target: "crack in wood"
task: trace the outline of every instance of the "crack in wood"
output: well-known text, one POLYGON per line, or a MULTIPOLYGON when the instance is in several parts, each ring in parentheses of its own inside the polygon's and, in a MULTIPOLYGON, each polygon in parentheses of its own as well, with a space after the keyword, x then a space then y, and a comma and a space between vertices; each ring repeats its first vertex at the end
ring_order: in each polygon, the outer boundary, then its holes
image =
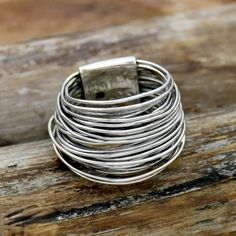
MULTIPOLYGON (((93 204, 92 205, 80 208, 72 208, 68 210, 63 212, 57 209, 44 209, 40 210, 36 208, 33 212, 36 212, 36 214, 29 214, 28 207, 25 214, 23 209, 21 214, 13 214, 9 213, 6 217, 7 219, 6 224, 11 225, 21 225, 37 223, 41 223, 59 221, 72 218, 89 216, 110 211, 122 208, 127 208, 139 204, 157 200, 161 200, 167 198, 183 194, 188 192, 195 191, 213 184, 232 178, 236 178, 236 162, 232 161, 227 163, 221 168, 211 168, 209 172, 202 177, 193 180, 178 184, 161 189, 157 189, 144 193, 136 195, 126 196, 104 202, 101 202, 93 204)), ((203 208, 198 210, 204 210, 203 208)), ((30 208, 30 212, 32 211, 30 208)))

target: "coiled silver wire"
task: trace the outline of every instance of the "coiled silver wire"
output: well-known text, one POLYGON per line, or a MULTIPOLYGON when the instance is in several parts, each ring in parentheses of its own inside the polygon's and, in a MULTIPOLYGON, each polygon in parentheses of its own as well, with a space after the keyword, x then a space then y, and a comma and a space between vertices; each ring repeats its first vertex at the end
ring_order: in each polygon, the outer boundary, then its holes
POLYGON ((89 100, 83 99, 83 89, 80 74, 77 72, 69 76, 64 83, 57 99, 57 105, 55 113, 49 121, 48 126, 49 133, 56 153, 63 163, 69 167, 74 173, 90 180, 101 183, 118 185, 136 183, 147 179, 155 175, 163 170, 178 157, 183 148, 185 141, 185 129, 184 114, 182 108, 179 91, 170 73, 162 67, 154 63, 142 60, 136 60, 140 93, 136 95, 120 99, 103 101, 89 100), (127 106, 127 102, 137 101, 135 103, 127 106))

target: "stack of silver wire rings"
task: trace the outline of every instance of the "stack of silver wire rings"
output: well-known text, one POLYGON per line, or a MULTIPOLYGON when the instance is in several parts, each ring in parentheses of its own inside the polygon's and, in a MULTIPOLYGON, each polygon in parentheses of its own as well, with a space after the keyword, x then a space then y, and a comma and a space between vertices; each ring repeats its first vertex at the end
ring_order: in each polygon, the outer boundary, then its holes
POLYGON ((75 173, 83 177, 100 183, 121 185, 139 182, 147 179, 155 175, 163 170, 172 162, 176 159, 182 150, 185 142, 185 125, 184 118, 179 91, 172 77, 168 71, 159 65, 143 60, 136 60, 137 66, 139 89, 139 94, 119 99, 100 101, 83 99, 83 88, 80 73, 77 72, 69 76, 64 83, 57 99, 57 107, 54 115, 50 120, 48 126, 49 133, 56 153, 61 160, 66 165, 75 173))

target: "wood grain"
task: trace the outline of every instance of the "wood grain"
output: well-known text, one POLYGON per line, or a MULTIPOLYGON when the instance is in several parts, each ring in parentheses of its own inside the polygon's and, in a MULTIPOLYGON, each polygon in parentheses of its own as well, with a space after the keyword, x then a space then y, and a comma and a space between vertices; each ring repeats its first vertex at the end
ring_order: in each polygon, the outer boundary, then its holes
POLYGON ((140 236, 147 235, 153 236, 158 235, 162 236, 169 235, 235 235, 236 230, 235 223, 235 217, 236 207, 235 200, 236 196, 235 185, 235 181, 228 181, 210 186, 199 191, 194 191, 189 193, 160 200, 148 202, 140 205, 131 206, 124 209, 119 209, 99 214, 99 216, 90 216, 68 219, 63 221, 46 223, 35 223, 26 225, 22 227, 17 226, 13 227, 6 226, 4 230, 5 235, 9 236, 17 232, 22 235, 32 235, 36 236, 43 235, 50 236, 55 235, 59 236, 70 235, 76 236, 81 235, 136 235, 140 236))
POLYGON ((0 45, 0 147, 0 184, 0 236, 36 236, 115 235, 236 235, 236 92, 236 43, 236 4, 221 5, 227 1, 214 0, 208 1, 174 1, 146 0, 109 1, 110 5, 104 13, 108 0, 94 1, 92 6, 90 0, 76 1, 58 0, 55 8, 55 2, 42 0, 35 5, 32 0, 0 0, 0 24, 0 39, 0 43, 6 40, 17 42, 37 37, 68 33, 71 34, 9 45, 0 45), (142 183, 125 186, 107 186, 91 182, 74 175, 57 159, 47 133, 47 122, 55 107, 56 96, 65 77, 75 70, 77 63, 82 64, 100 59, 126 55, 131 55, 156 62, 167 68, 173 75, 180 89, 186 115, 187 131, 186 145, 180 157, 163 172, 151 179, 142 183), (204 10, 167 16, 176 12, 210 7, 214 5, 220 6, 204 10), (136 19, 140 20, 124 25, 113 25, 128 22, 136 19), (76 12, 82 21, 76 23, 76 12), (142 6, 133 12, 133 5, 142 6), (39 27, 33 27, 37 18, 39 27), (15 26, 12 18, 16 14, 15 26), (49 21, 53 16, 56 21, 49 21), (100 29, 105 26, 111 26, 105 29, 100 29), (162 17, 149 18, 158 15, 162 17), (92 16, 95 22, 89 20, 92 16))
POLYGON ((56 0, 52 1, 44 0, 37 1, 37 3, 33 0, 0 0, 0 44, 5 44, 17 42, 27 41, 31 39, 38 38, 47 37, 60 34, 66 34, 76 32, 82 32, 90 30, 97 30, 106 27, 129 22, 133 20, 146 19, 156 16, 176 13, 177 12, 183 12, 195 9, 201 9, 232 2, 234 0, 208 0, 206 1, 182 0, 180 4, 178 1, 172 0, 165 1, 159 0, 131 0, 121 1, 115 0, 111 1, 107 0, 75 0, 71 1, 61 0, 56 0))
POLYGON ((225 6, 198 12, 165 17, 159 17, 122 26, 113 27, 91 33, 75 34, 13 45, 0 46, 0 80, 1 84, 0 91, 0 144, 4 145, 42 139, 48 137, 47 130, 47 122, 54 109, 56 97, 62 83, 68 74, 74 71, 76 63, 81 64, 105 58, 130 55, 153 61, 167 67, 173 75, 181 91, 185 112, 203 112, 218 107, 225 107, 236 103, 235 89, 236 83, 235 57, 236 51, 235 39, 236 35, 236 20, 235 16, 236 4, 225 6))
POLYGON ((171 235, 175 232, 186 233, 192 233, 197 232, 204 233, 213 231, 217 233, 235 233, 236 215, 236 187, 235 183, 236 171, 236 157, 235 153, 236 143, 236 106, 225 109, 220 109, 199 115, 191 114, 187 115, 187 142, 183 154, 167 170, 148 181, 128 186, 109 186, 98 184, 79 178, 68 170, 57 160, 49 140, 39 141, 1 148, 0 161, 0 172, 1 184, 0 189, 1 223, 3 232, 9 233, 22 231, 26 233, 30 231, 31 235, 39 235, 43 232, 53 232, 57 235, 65 235, 70 233, 89 234, 127 235, 129 233, 141 235, 145 232, 149 235, 154 235, 158 232, 162 235, 171 235))

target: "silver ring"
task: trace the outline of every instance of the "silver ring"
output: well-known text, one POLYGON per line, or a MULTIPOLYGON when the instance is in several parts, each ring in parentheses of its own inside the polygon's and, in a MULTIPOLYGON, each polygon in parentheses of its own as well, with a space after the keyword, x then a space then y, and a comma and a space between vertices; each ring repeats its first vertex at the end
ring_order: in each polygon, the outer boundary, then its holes
POLYGON ((76 72, 70 75, 65 81, 58 96, 55 113, 50 119, 48 125, 49 134, 53 142, 53 146, 58 157, 74 173, 85 178, 99 183, 120 185, 136 183, 150 178, 163 170, 178 157, 182 150, 185 142, 185 124, 179 91, 172 77, 168 71, 159 65, 130 57, 126 58, 112 59, 89 65, 89 67, 82 67, 76 72), (105 86, 105 91, 119 97, 104 99, 104 92, 98 93, 103 95, 92 100, 85 97, 86 89, 92 93, 91 87, 98 76, 103 80, 98 80, 95 88, 105 86), (117 86, 114 77, 122 82, 122 89, 115 89, 111 86, 117 86), (138 86, 134 87, 135 82, 131 81, 129 77, 135 77, 135 72, 138 86), (108 76, 100 77, 109 70, 108 76), (129 91, 126 95, 126 86, 129 91), (112 72, 117 73, 113 76, 112 72))

